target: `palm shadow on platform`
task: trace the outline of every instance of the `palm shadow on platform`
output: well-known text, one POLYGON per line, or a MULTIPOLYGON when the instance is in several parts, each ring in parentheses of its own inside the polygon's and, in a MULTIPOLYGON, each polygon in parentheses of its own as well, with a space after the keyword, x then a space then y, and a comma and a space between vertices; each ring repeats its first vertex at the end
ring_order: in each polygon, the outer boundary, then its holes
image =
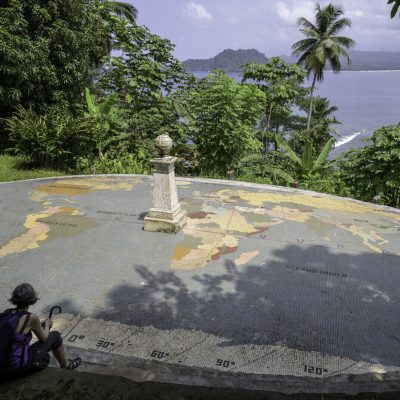
POLYGON ((223 338, 222 346, 253 344, 262 345, 280 345, 297 350, 314 351, 322 354, 387 365, 400 365, 400 321, 399 292, 400 272, 399 257, 367 253, 343 253, 323 247, 289 245, 282 249, 274 250, 271 259, 260 265, 235 266, 232 261, 226 259, 224 267, 199 269, 192 271, 153 271, 144 266, 133 266, 139 278, 137 285, 143 280, 146 286, 121 285, 108 292, 108 309, 97 313, 94 317, 142 327, 153 326, 162 330, 185 329, 199 330, 223 338))

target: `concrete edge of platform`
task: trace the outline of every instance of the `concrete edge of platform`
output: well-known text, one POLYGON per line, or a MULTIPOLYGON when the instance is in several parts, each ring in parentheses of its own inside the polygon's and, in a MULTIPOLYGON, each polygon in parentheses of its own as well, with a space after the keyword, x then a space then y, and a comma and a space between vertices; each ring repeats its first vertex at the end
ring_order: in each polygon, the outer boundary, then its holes
POLYGON ((235 389, 292 394, 300 393, 321 394, 339 393, 349 395, 355 395, 361 393, 387 393, 400 392, 400 372, 385 373, 381 374, 373 373, 358 375, 343 374, 321 379, 305 377, 236 373, 191 367, 180 365, 140 359, 105 353, 68 347, 68 354, 82 357, 83 363, 79 371, 101 375, 116 376, 125 378, 136 383, 147 382, 222 389, 235 389))
MULTIPOLYGON (((295 193, 313 195, 321 195, 322 197, 340 199, 366 205, 379 207, 379 209, 386 210, 400 214, 400 209, 392 207, 362 201, 347 197, 343 197, 330 194, 322 193, 301 189, 292 188, 281 186, 246 182, 242 181, 231 181, 219 179, 181 177, 177 176, 177 181, 184 181, 211 184, 218 184, 227 186, 231 186, 247 188, 264 189, 271 189, 278 191, 289 193, 295 193)), ((56 179, 60 180, 78 178, 101 177, 108 177, 113 178, 122 177, 126 177, 151 179, 153 175, 135 174, 97 174, 95 175, 81 175, 59 176, 47 177, 5 182, 0 182, 0 185, 13 184, 23 182, 47 181, 56 179)))

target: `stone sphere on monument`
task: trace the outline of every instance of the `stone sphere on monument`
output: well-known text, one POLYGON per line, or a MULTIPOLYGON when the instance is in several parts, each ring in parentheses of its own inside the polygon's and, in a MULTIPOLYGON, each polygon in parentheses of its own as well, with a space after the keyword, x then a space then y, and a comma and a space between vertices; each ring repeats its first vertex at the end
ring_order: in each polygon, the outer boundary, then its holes
POLYGON ((161 158, 168 157, 172 148, 173 144, 172 140, 168 134, 160 134, 155 140, 155 145, 159 151, 160 156, 161 158))

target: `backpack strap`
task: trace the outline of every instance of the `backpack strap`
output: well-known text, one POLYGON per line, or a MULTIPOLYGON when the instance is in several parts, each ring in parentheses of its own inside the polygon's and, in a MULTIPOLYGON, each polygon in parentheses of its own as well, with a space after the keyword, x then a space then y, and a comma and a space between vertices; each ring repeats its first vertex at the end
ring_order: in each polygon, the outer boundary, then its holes
POLYGON ((22 315, 27 315, 21 329, 19 333, 23 333, 26 328, 26 327, 29 322, 31 315, 31 313, 26 312, 22 315))
MULTIPOLYGON (((22 344, 21 347, 21 359, 20 368, 21 370, 24 366, 25 356, 25 351, 27 344, 27 337, 28 336, 24 335, 24 339, 22 344)), ((19 333, 23 334, 24 331, 26 327, 29 322, 31 315, 31 313, 24 311, 20 313, 23 315, 21 316, 26 316, 25 320, 19 333)))

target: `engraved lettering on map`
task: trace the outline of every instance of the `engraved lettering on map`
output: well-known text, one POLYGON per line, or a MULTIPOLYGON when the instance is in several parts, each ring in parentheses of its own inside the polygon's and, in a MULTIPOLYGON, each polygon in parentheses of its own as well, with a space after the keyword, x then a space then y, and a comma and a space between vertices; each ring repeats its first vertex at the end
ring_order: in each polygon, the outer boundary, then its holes
POLYGON ((309 365, 304 365, 304 372, 311 374, 321 375, 328 372, 328 370, 321 367, 317 367, 309 365))
POLYGON ((328 271, 318 270, 314 268, 303 267, 299 266, 290 265, 286 265, 286 270, 290 272, 304 272, 309 273, 318 274, 336 277, 341 278, 348 278, 348 275, 344 273, 328 271))
POLYGON ((227 368, 231 366, 235 365, 235 362, 229 360, 217 359, 216 362, 216 366, 218 366, 222 367, 227 368))
POLYGON ((153 350, 151 354, 150 353, 150 357, 160 359, 164 358, 169 356, 169 353, 156 350, 153 350))

